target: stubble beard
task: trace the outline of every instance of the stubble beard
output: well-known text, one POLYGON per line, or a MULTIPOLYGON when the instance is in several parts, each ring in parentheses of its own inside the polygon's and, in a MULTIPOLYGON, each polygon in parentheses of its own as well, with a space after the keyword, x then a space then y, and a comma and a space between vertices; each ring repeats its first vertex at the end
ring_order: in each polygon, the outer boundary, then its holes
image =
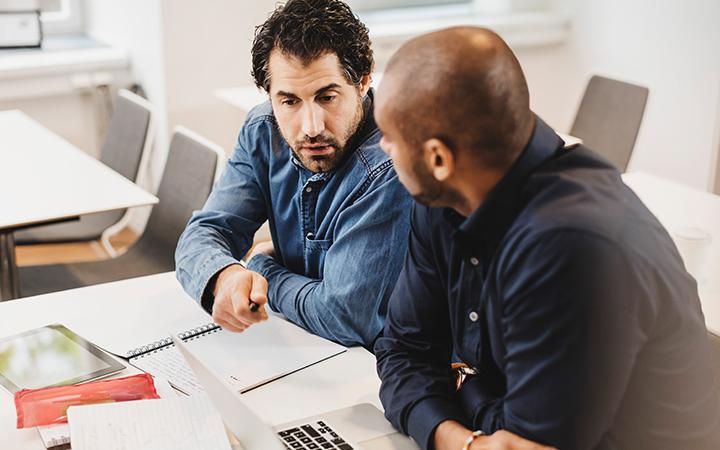
MULTIPOLYGON (((305 136, 305 139, 297 140, 289 146, 296 159, 308 170, 315 173, 328 172, 334 170, 345 160, 354 136, 358 132, 364 116, 362 98, 358 97, 358 101, 353 119, 352 124, 344 134, 340 140, 331 135, 324 133, 314 137, 305 136), (314 145, 327 145, 332 147, 334 151, 327 155, 302 155, 301 148, 309 144, 314 145)), ((290 140, 283 134, 283 137, 289 144, 290 140)))

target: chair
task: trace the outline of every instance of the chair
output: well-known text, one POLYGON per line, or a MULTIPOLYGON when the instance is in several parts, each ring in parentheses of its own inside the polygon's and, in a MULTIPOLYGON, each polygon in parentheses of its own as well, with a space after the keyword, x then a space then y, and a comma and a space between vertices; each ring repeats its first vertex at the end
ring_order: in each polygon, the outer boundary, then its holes
MULTIPOLYGON (((147 163, 152 143, 152 105, 141 97, 126 90, 119 90, 115 107, 101 151, 100 161, 122 175, 132 181, 136 181, 141 170, 147 163)), ((128 220, 128 210, 118 210, 79 217, 79 221, 66 222, 21 230, 15 233, 16 245, 40 244, 64 242, 88 241, 103 238, 103 244, 110 254, 114 256, 114 251, 109 244, 109 238, 113 232, 104 233, 112 226, 122 221, 124 226, 128 220)))
POLYGON ((20 267, 19 272, 21 296, 28 296, 170 271, 175 269, 174 252, 179 238, 194 210, 200 209, 209 195, 220 166, 224 161, 224 153, 221 148, 184 128, 178 128, 173 135, 163 176, 157 194, 160 203, 152 210, 145 230, 137 242, 125 253, 113 259, 88 262, 20 267))
POLYGON ((720 386, 720 337, 708 331, 708 337, 710 342, 711 356, 712 362, 716 383, 720 386))
POLYGON ((582 139, 585 145, 602 155, 624 172, 628 165, 643 117, 649 90, 645 87, 639 86, 595 75, 590 79, 576 115, 570 134, 582 139))

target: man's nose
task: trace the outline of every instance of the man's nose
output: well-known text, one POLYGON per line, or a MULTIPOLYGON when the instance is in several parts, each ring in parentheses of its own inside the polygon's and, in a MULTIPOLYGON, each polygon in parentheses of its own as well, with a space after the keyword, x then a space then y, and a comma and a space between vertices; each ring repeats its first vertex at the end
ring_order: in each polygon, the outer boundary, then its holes
POLYGON ((314 105, 306 106, 303 116, 303 121, 302 130, 305 135, 312 138, 318 136, 325 130, 324 121, 324 112, 321 108, 314 105))

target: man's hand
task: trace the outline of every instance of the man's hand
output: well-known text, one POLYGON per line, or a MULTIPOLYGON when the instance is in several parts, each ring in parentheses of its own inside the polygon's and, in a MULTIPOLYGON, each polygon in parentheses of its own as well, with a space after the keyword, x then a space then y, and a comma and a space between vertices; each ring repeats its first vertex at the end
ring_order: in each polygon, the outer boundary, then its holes
POLYGON ((260 254, 265 254, 271 257, 274 257, 274 247, 272 241, 264 241, 256 244, 253 248, 247 260, 249 262, 255 255, 260 254))
POLYGON ((214 302, 212 314, 213 320, 224 329, 235 332, 242 332, 253 324, 268 319, 267 313, 264 306, 267 302, 267 296, 268 284, 264 277, 257 273, 248 270, 236 264, 223 269, 217 277, 214 290, 214 302), (250 310, 251 302, 258 305, 258 309, 254 312, 250 310))
POLYGON ((551 450, 551 447, 547 447, 525 439, 508 431, 500 430, 488 436, 481 436, 476 439, 471 446, 469 450, 551 450))
MULTIPOLYGON (((503 430, 499 430, 491 435, 485 436, 478 436, 470 447, 470 450, 550 450, 551 448, 532 442, 514 434, 503 430)), ((472 432, 459 423, 454 421, 444 421, 436 429, 434 435, 434 441, 436 450, 455 450, 462 449, 465 441, 472 432)))

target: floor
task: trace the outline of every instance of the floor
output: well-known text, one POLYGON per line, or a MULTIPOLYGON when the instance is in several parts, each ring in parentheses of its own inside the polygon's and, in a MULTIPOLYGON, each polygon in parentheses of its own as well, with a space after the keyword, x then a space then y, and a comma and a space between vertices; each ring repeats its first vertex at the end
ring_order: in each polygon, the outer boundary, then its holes
MULTIPOLYGON (((18 265, 21 266, 89 261, 93 261, 105 259, 109 257, 98 240, 88 242, 16 246, 16 252, 18 265)), ((136 233, 127 227, 110 240, 114 248, 120 253, 127 249, 137 238, 136 233)))

